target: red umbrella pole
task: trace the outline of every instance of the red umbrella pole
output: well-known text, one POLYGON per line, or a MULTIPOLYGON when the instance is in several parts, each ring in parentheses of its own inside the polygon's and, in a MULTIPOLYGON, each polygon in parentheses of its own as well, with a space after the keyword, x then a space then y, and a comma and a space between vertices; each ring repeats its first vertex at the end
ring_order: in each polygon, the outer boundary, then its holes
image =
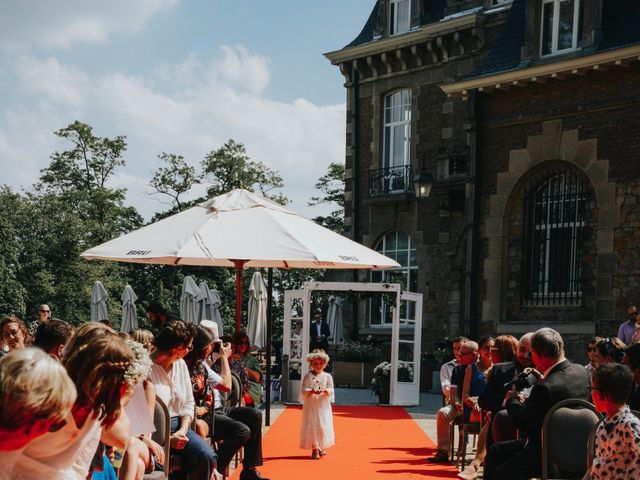
POLYGON ((236 273, 236 287, 235 285, 236 293, 235 324, 235 332, 239 332, 241 330, 242 308, 242 273, 243 267, 247 260, 234 260, 235 269, 236 273))

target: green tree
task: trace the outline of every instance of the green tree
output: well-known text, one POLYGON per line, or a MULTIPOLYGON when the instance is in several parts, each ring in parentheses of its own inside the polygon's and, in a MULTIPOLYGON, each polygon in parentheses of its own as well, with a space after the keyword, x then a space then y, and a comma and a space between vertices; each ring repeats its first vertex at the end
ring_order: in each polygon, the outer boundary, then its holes
POLYGON ((334 210, 327 216, 319 216, 313 219, 315 222, 338 233, 344 233, 344 200, 345 178, 345 168, 344 164, 332 163, 329 166, 326 174, 319 178, 314 187, 324 195, 312 197, 308 204, 309 206, 324 205, 328 204, 337 205, 338 208, 334 210))
POLYGON ((201 182, 201 180, 196 173, 195 168, 187 164, 182 155, 168 154, 164 152, 157 157, 167 165, 159 168, 155 173, 150 182, 150 186, 155 189, 155 193, 167 196, 171 199, 171 211, 182 211, 184 207, 184 201, 179 197, 186 194, 191 190, 193 186, 201 182))
POLYGON ((209 197, 216 196, 237 188, 242 188, 259 193, 263 196, 282 204, 288 203, 288 199, 278 190, 285 186, 282 177, 275 171, 258 161, 252 161, 247 154, 243 144, 230 139, 222 147, 207 154, 202 162, 203 173, 209 186, 207 193, 209 197))

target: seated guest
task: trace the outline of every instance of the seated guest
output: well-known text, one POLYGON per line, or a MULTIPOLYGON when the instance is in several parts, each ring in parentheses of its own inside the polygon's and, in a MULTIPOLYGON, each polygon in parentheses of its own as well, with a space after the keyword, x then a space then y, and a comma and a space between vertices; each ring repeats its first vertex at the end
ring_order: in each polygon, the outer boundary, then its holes
POLYGON ((134 387, 142 378, 132 350, 114 331, 99 323, 92 322, 79 327, 65 349, 62 362, 78 393, 76 401, 62 426, 56 431, 47 433, 34 440, 24 449, 14 465, 14 473, 18 473, 21 480, 51 479, 84 480, 89 473, 90 465, 100 441, 117 448, 125 449, 130 437, 129 420, 122 410, 134 387))
POLYGON ((66 344, 73 334, 74 330, 72 326, 66 322, 59 319, 53 319, 44 323, 40 323, 36 331, 33 345, 40 348, 56 358, 61 359, 63 350, 66 344))
POLYGON ((634 376, 634 380, 627 403, 631 410, 640 411, 640 343, 636 343, 626 348, 623 363, 629 367, 634 376))
MULTIPOLYGON (((246 365, 244 363, 236 353, 235 345, 233 336, 229 335, 225 335, 220 337, 221 343, 230 343, 232 351, 231 357, 229 358, 229 362, 231 373, 237 375, 241 383, 243 392, 247 392, 251 387, 246 365)), ((220 362, 217 362, 212 365, 213 370, 220 374, 220 362)))
POLYGON ((262 413, 258 409, 250 407, 234 407, 224 411, 220 391, 229 391, 232 385, 231 372, 228 359, 231 355, 231 345, 223 342, 220 346, 220 354, 213 353, 214 360, 220 364, 220 374, 210 369, 206 363, 202 362, 208 373, 207 380, 213 389, 215 410, 213 436, 213 440, 222 440, 218 453, 218 467, 220 471, 225 471, 235 453, 244 447, 243 464, 240 480, 268 480, 260 475, 256 467, 262 466, 262 413))
POLYGON ((194 413, 195 405, 189 371, 187 366, 183 359, 192 348, 193 338, 195 334, 195 326, 179 321, 168 321, 161 329, 154 339, 155 350, 150 354, 153 364, 149 378, 154 383, 157 394, 168 406, 171 419, 171 435, 170 440, 172 452, 181 458, 182 465, 189 478, 200 480, 208 480, 214 472, 216 464, 216 455, 212 448, 190 428, 194 413))
POLYGON ((150 353, 153 348, 154 336, 152 332, 148 330, 144 329, 135 329, 130 332, 131 339, 143 345, 146 351, 150 353))
POLYGON ((0 330, 6 350, 10 352, 16 350, 25 348, 28 337, 27 327, 23 321, 16 317, 8 316, 0 320, 0 330))
POLYGON ((235 352, 233 360, 242 360, 246 366, 246 372, 249 378, 250 388, 245 393, 245 401, 247 406, 257 406, 261 403, 262 389, 262 382, 263 376, 260 364, 257 358, 250 354, 250 341, 248 336, 244 332, 239 332, 234 335, 235 352))
POLYGON ((640 420, 633 414, 625 403, 629 395, 633 381, 633 375, 627 366, 614 363, 609 363, 599 367, 594 371, 592 393, 593 401, 598 411, 605 413, 606 419, 597 426, 595 442, 595 454, 592 465, 583 479, 598 480, 636 480, 640 475, 640 420))
POLYGON ((32 440, 50 431, 54 431, 60 428, 76 399, 76 388, 63 367, 50 356, 36 348, 25 348, 5 355, 0 361, 0 435, 0 470, 9 469, 10 455, 4 452, 19 452, 32 440))
POLYGON ((597 367, 607 363, 621 363, 624 356, 625 345, 619 338, 612 336, 601 340, 596 344, 596 348, 594 356, 594 363, 597 367))
POLYGON ((489 447, 485 461, 484 478, 488 480, 524 480, 540 476, 541 466, 541 456, 540 433, 544 417, 551 407, 560 401, 571 398, 590 400, 589 389, 590 385, 589 374, 582 365, 574 364, 565 359, 563 340, 559 333, 549 328, 543 328, 536 331, 531 340, 531 356, 540 380, 533 386, 528 396, 522 392, 509 391, 506 395, 506 408, 515 427, 526 433, 527 438, 497 443, 489 447))
POLYGON ((451 384, 451 376, 455 367, 459 365, 459 352, 461 347, 464 342, 469 340, 465 337, 461 336, 454 338, 452 345, 453 359, 443 364, 440 370, 440 379, 442 394, 447 400, 449 397, 449 392, 451 384))
POLYGON ((467 341, 462 344, 459 354, 459 364, 452 373, 451 380, 449 404, 439 409, 436 415, 437 437, 437 449, 435 454, 426 460, 430 463, 448 462, 448 454, 452 444, 452 439, 450 436, 450 425, 457 417, 461 415, 463 409, 460 396, 462 391, 465 373, 467 366, 477 361, 478 357, 478 343, 471 341, 467 341))
POLYGON ((596 336, 589 341, 586 348, 587 350, 587 354, 589 362, 585 367, 590 374, 595 370, 596 366, 596 347, 597 343, 604 339, 602 338, 604 337, 596 336))
POLYGON ((195 432, 203 438, 207 438, 211 429, 213 405, 213 393, 208 382, 208 372, 203 361, 211 355, 214 344, 214 337, 213 333, 202 325, 196 326, 196 333, 193 340, 193 348, 184 358, 190 374, 195 405, 195 411, 196 419, 195 432))

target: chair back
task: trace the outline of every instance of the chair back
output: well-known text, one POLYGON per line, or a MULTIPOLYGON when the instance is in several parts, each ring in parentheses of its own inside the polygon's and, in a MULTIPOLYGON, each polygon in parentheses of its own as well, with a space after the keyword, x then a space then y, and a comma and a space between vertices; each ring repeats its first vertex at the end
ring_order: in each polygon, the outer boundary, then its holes
POLYGON ((165 461, 163 466, 164 478, 167 479, 169 478, 170 467, 169 463, 170 457, 170 437, 171 433, 170 428, 170 415, 166 405, 159 396, 156 396, 154 410, 154 425, 156 430, 152 434, 152 439, 161 446, 163 447, 164 451, 165 461))
POLYGON ((225 401, 225 409, 229 409, 240 406, 243 394, 242 389, 242 385, 240 379, 235 373, 231 373, 231 390, 229 391, 225 401))
POLYGON ((547 413, 543 422, 541 436, 542 464, 541 463, 542 480, 547 480, 549 473, 549 462, 553 463, 557 468, 574 476, 582 476, 590 464, 589 442, 592 431, 601 419, 600 415, 592 404, 582 399, 567 399, 556 404, 547 413))

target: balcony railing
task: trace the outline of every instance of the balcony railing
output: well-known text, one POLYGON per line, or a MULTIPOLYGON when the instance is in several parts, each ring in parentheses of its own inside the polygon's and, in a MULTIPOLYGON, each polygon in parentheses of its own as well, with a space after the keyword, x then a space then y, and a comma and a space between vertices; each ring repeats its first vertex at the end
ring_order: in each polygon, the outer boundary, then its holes
POLYGON ((401 193, 406 193, 412 191, 412 185, 411 178, 412 174, 410 165, 399 166, 384 168, 370 171, 369 182, 369 193, 371 197, 401 193))

